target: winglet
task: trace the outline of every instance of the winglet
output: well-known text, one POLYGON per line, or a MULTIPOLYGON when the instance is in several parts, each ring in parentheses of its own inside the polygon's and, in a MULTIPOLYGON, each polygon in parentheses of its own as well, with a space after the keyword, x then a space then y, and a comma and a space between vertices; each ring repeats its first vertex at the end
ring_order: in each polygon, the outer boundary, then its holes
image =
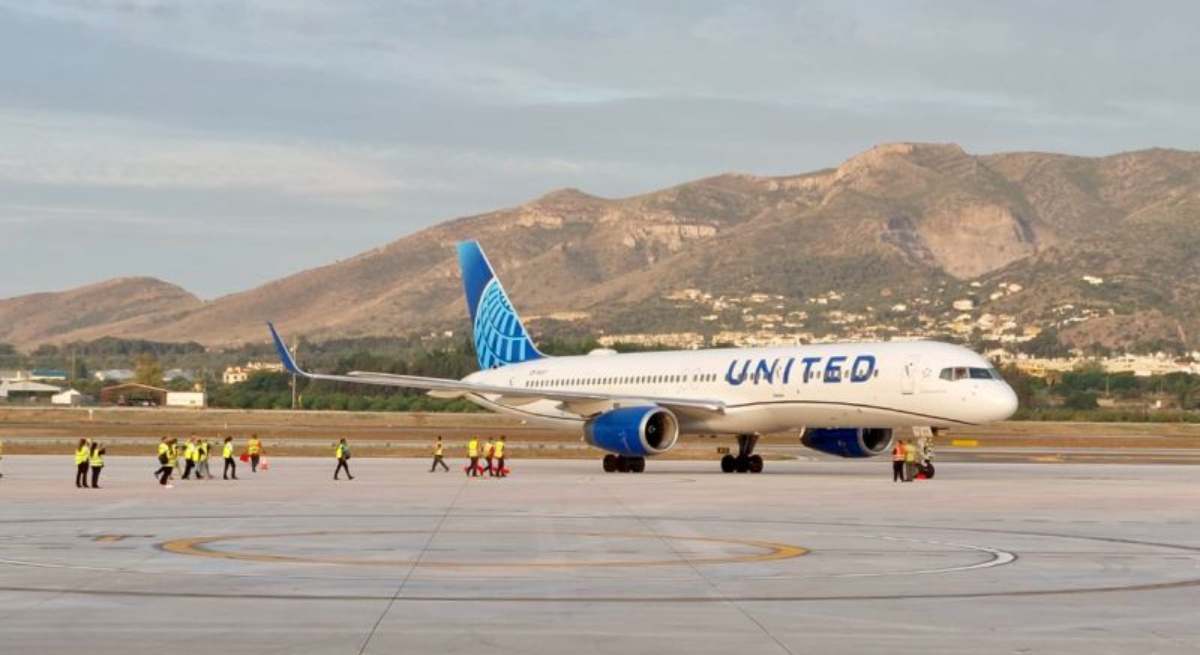
POLYGON ((304 371, 299 368, 291 354, 278 334, 273 324, 268 321, 267 324, 273 339, 275 348, 286 371, 294 375, 307 375, 304 371))

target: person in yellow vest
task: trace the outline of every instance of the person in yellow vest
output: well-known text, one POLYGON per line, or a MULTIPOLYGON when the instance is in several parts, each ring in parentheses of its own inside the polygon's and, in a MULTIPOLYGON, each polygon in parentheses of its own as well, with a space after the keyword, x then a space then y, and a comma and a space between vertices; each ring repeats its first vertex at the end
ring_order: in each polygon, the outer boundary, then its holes
POLYGON ((905 444, 904 440, 897 440, 892 452, 893 482, 903 482, 904 476, 905 444))
POLYGON ((912 482, 917 471, 915 471, 918 457, 918 451, 916 445, 910 442, 906 442, 904 450, 904 461, 905 471, 904 482, 912 482))
POLYGON ((178 440, 173 437, 169 439, 170 454, 170 458, 174 464, 171 473, 173 479, 176 470, 182 468, 181 451, 178 445, 178 440))
POLYGON ((186 480, 190 479, 198 460, 196 444, 193 437, 189 437, 185 443, 184 452, 184 471, 182 475, 182 479, 186 480))
POLYGON ((210 444, 207 438, 200 440, 198 447, 199 451, 198 458, 197 476, 202 479, 212 479, 212 475, 210 469, 210 444))
POLYGON ((479 464, 479 442, 477 437, 472 436, 468 442, 467 447, 469 462, 468 475, 472 477, 476 477, 480 475, 479 464))
POLYGON ((488 475, 493 477, 495 476, 494 463, 495 440, 490 436, 484 448, 484 458, 486 462, 488 475))
POLYGON ((247 444, 247 452, 250 458, 252 473, 256 473, 261 457, 263 451, 261 442, 256 434, 253 433, 247 444))
POLYGON ((106 451, 100 443, 95 443, 91 445, 89 460, 89 465, 91 473, 91 488, 95 489, 99 489, 99 480, 104 464, 104 455, 106 451))
POLYGON ((222 456, 224 460, 223 479, 226 480, 230 479, 230 474, 232 474, 232 479, 237 481, 236 470, 236 464, 234 454, 235 449, 232 437, 225 437, 222 452, 222 456))
POLYGON ((350 472, 348 465, 348 461, 351 457, 350 449, 345 438, 341 438, 337 444, 335 450, 335 457, 337 461, 337 465, 335 469, 334 480, 338 480, 341 471, 345 470, 349 480, 353 480, 354 476, 350 472))
POLYGON ((88 476, 90 449, 90 444, 89 440, 85 438, 81 438, 75 452, 76 478, 76 488, 88 488, 88 483, 87 476, 88 476))
POLYGON ((441 435, 439 435, 436 440, 433 450, 433 462, 431 466, 430 472, 434 472, 439 465, 443 468, 445 472, 450 471, 444 461, 444 447, 441 435))
POLYGON ((157 449, 157 458, 160 466, 155 472, 155 476, 158 477, 160 485, 167 488, 173 487, 169 482, 172 470, 174 460, 172 456, 170 440, 164 436, 161 439, 157 449))
POLYGON ((501 435, 495 445, 494 453, 497 461, 496 474, 500 477, 507 477, 507 470, 505 466, 505 436, 501 435))

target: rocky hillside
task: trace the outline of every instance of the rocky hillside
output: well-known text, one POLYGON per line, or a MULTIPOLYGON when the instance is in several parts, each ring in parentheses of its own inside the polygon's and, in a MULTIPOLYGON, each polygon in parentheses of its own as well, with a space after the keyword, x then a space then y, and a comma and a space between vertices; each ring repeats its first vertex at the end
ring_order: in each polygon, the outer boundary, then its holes
POLYGON ((38 293, 0 300, 0 341, 24 346, 44 342, 64 341, 109 335, 127 335, 153 329, 159 324, 176 320, 203 304, 198 298, 177 286, 152 278, 132 277, 113 279, 61 292, 38 293))
POLYGON ((161 298, 114 298, 83 289, 69 293, 87 304, 46 303, 32 319, 12 310, 23 298, 0 302, 0 316, 9 317, 0 339, 23 344, 108 335, 222 344, 264 339, 263 320, 274 318, 285 332, 316 338, 398 334, 465 327, 465 313, 452 245, 463 238, 480 239, 521 311, 539 331, 646 332, 700 331, 709 334, 769 329, 804 335, 885 336, 898 333, 996 331, 1022 335, 1028 326, 1055 327, 1072 343, 1120 346, 1152 339, 1176 340, 1197 347, 1200 314, 1200 153, 1152 149, 1094 159, 1042 153, 968 154, 955 145, 894 144, 875 147, 834 168, 795 176, 722 175, 631 198, 603 199, 574 190, 561 190, 515 208, 449 221, 350 259, 202 304, 177 289, 174 303, 161 298))

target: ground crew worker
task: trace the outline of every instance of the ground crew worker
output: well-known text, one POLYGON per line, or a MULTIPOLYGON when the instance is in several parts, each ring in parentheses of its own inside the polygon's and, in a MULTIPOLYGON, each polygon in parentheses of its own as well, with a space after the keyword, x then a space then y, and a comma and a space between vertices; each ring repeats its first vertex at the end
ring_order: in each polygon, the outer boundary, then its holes
POLYGON ((185 467, 182 475, 182 479, 189 480, 198 460, 196 445, 193 438, 189 437, 185 445, 184 452, 185 467))
POLYGON ((334 480, 338 480, 341 471, 345 470, 349 480, 353 480, 355 476, 352 476, 348 467, 348 461, 351 457, 351 453, 345 438, 341 438, 336 446, 335 453, 335 457, 337 460, 337 466, 335 469, 334 480))
POLYGON ((210 445, 208 439, 203 439, 199 442, 198 449, 198 458, 197 477, 203 479, 212 479, 209 463, 210 457, 210 445))
POLYGON ((897 440, 892 452, 893 482, 903 481, 904 479, 905 444, 904 440, 897 440))
POLYGON ((228 480, 232 472, 232 480, 237 480, 236 473, 236 465, 234 455, 234 445, 231 437, 225 437, 222 454, 224 460, 223 479, 228 480))
POLYGON ((472 477, 476 477, 480 474, 479 467, 479 443, 477 437, 472 436, 467 445, 469 464, 468 475, 472 477))
POLYGON ((431 466, 430 472, 434 472, 439 464, 446 472, 450 471, 444 461, 444 448, 441 435, 439 435, 436 440, 433 451, 433 462, 431 466))
POLYGON ((170 454, 170 458, 174 463, 174 467, 171 472, 173 478, 175 469, 182 468, 180 457, 180 451, 176 438, 173 437, 169 439, 170 454))
POLYGON ((911 482, 915 477, 915 471, 918 455, 916 445, 910 442, 905 442, 904 455, 905 474, 904 481, 911 482))
POLYGON ((249 455, 252 469, 252 473, 256 473, 262 452, 262 444, 256 434, 253 433, 247 444, 247 452, 249 455))
POLYGON ((494 453, 497 461, 496 474, 500 477, 506 477, 507 473, 505 466, 505 457, 504 453, 505 447, 505 437, 501 435, 495 445, 494 453))
POLYGON ((164 436, 161 439, 157 449, 157 457, 160 467, 153 473, 159 480, 161 486, 166 487, 173 487, 169 483, 169 479, 171 474, 173 459, 171 455, 171 448, 168 438, 164 436))
POLYGON ((494 438, 489 437, 484 449, 484 457, 487 464, 487 471, 489 476, 495 476, 495 471, 493 466, 495 446, 494 438))
POLYGON ((97 443, 91 445, 89 460, 89 464, 91 472, 91 488, 96 489, 100 488, 98 483, 104 464, 104 455, 106 451, 101 444, 97 443))
POLYGON ((87 438, 81 438, 75 452, 76 478, 76 488, 88 488, 88 483, 87 477, 89 468, 90 444, 87 438))

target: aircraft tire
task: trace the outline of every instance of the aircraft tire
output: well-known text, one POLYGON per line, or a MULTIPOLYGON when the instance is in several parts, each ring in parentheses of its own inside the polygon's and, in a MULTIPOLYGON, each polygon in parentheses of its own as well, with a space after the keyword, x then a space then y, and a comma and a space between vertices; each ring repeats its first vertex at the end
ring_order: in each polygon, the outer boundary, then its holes
POLYGON ((629 471, 635 473, 641 473, 645 471, 646 462, 644 457, 629 458, 629 471))
POLYGON ((764 462, 761 456, 757 455, 751 455, 749 458, 749 472, 757 474, 762 472, 764 467, 764 462))
POLYGON ((746 473, 750 471, 750 457, 738 457, 735 459, 736 465, 736 473, 746 473))
POLYGON ((616 456, 616 468, 617 472, 623 473, 627 473, 630 469, 629 464, 629 460, 622 456, 616 456))
POLYGON ((733 473, 736 468, 736 458, 730 454, 726 454, 721 459, 720 465, 723 473, 733 473))
POLYGON ((617 469, 616 456, 611 454, 606 454, 603 459, 602 464, 604 472, 609 473, 614 473, 617 469))

